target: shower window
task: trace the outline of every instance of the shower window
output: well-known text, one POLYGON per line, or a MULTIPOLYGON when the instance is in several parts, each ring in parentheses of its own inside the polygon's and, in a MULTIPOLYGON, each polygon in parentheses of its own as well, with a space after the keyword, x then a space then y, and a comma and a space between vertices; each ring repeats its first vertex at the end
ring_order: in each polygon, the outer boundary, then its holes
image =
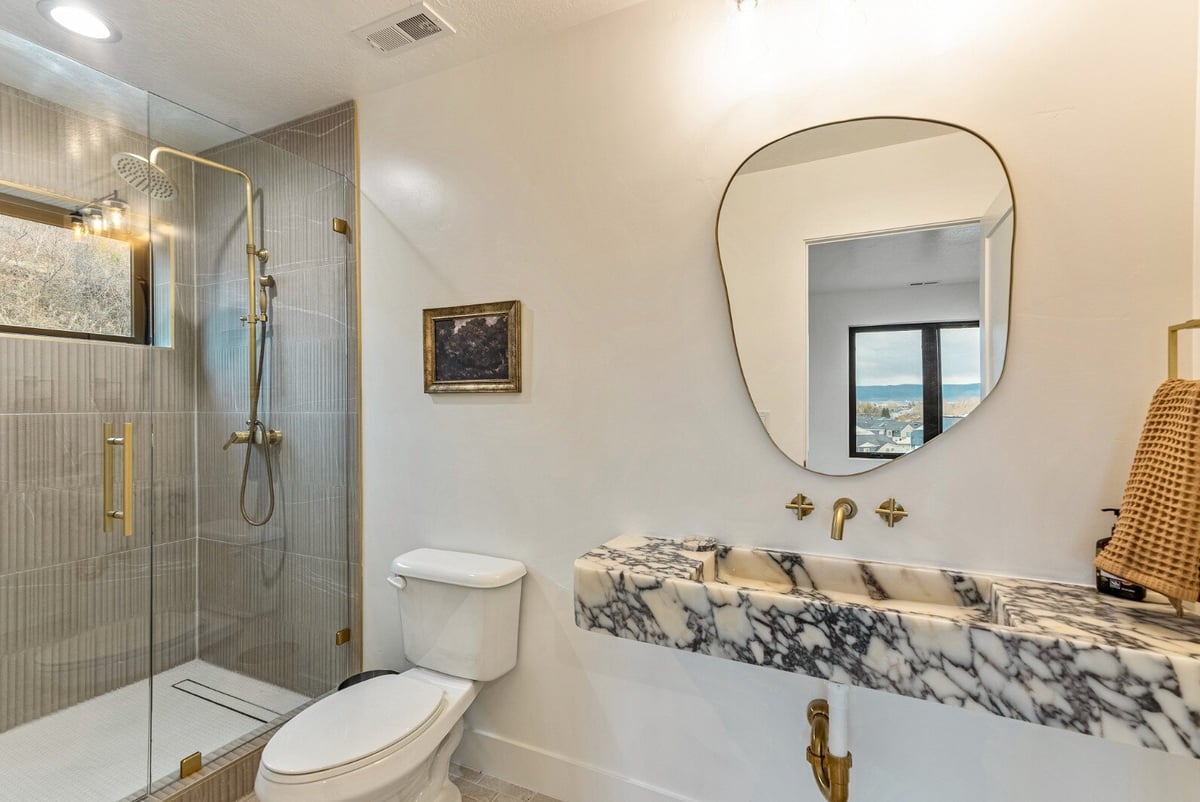
POLYGON ((150 258, 148 238, 110 231, 93 233, 72 219, 71 209, 23 198, 0 196, 0 331, 50 336, 136 343, 148 343, 150 258))

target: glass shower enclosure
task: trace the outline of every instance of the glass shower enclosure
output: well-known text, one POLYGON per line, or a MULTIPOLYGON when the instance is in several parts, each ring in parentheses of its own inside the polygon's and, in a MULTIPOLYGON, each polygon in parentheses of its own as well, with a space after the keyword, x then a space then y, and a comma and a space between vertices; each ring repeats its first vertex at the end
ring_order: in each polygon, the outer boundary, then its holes
POLYGON ((357 336, 354 245, 332 220, 354 220, 353 107, 336 108, 253 137, 0 31, 0 777, 0 799, 136 801, 270 729, 358 669, 357 336), (153 183, 123 180, 116 154, 156 162, 153 183), (248 176, 254 245, 270 253, 247 255, 247 186, 237 173, 248 176))

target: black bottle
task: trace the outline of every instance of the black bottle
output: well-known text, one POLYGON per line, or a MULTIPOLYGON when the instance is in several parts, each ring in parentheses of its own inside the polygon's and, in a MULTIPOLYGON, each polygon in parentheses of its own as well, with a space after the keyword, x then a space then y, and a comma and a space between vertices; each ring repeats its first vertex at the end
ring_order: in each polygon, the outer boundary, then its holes
MULTIPOLYGON (((1144 600, 1146 595, 1146 589, 1139 585, 1122 579, 1097 568, 1095 572, 1096 576, 1096 587, 1099 592, 1129 600, 1138 601, 1144 600)), ((1111 536, 1096 541, 1096 554, 1098 555, 1111 540, 1111 536)), ((1115 516, 1119 516, 1119 508, 1103 508, 1103 511, 1112 512, 1115 516)), ((1111 531, 1115 531, 1115 522, 1111 531)))

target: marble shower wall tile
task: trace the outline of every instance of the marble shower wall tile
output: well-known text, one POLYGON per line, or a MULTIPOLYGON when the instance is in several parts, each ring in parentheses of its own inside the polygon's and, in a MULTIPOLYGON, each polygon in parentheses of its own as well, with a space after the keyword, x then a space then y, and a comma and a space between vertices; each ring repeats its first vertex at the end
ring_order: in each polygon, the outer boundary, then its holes
MULTIPOLYGON (((174 336, 172 348, 162 348, 0 334, 0 730, 145 677, 150 655, 159 668, 195 657, 195 542, 194 409, 195 405, 194 262, 191 251, 192 202, 185 191, 174 204, 154 204, 122 184, 109 163, 114 151, 147 152, 153 144, 143 131, 133 131, 0 85, 0 178, 87 201, 116 189, 130 202, 134 227, 143 226, 152 212, 156 237, 173 231, 173 247, 158 254, 156 283, 161 283, 168 253, 174 280, 174 336), (135 423, 133 538, 103 533, 101 477, 103 421, 135 423), (154 628, 150 627, 151 574, 157 608, 154 628)), ((190 166, 164 164, 183 189, 191 186, 190 166)), ((145 94, 133 90, 120 101, 127 109, 145 103, 145 94)), ((118 495, 123 453, 116 455, 118 495)))
MULTIPOLYGON (((239 319, 246 311, 244 201, 237 183, 199 171, 195 174, 197 207, 206 224, 196 240, 197 373, 197 516, 201 541, 199 571, 201 619, 216 636, 202 644, 202 658, 309 694, 326 691, 356 667, 356 648, 333 646, 333 632, 356 623, 350 608, 357 603, 359 566, 357 423, 357 321, 350 316, 358 294, 352 242, 332 231, 332 217, 354 220, 352 187, 342 176, 354 174, 353 104, 346 104, 266 132, 261 139, 239 139, 203 154, 249 173, 256 189, 255 243, 272 251, 265 270, 277 278, 271 297, 259 417, 285 434, 283 444, 272 450, 277 510, 265 527, 250 527, 240 518, 239 493, 245 446, 221 450, 231 431, 245 428, 249 391, 247 335, 239 319), (314 166, 312 160, 330 167, 334 173, 314 166)), ((257 517, 266 509, 268 483, 262 454, 254 453, 248 475, 247 508, 257 517)))
POLYGON ((200 540, 201 631, 215 633, 213 637, 202 636, 200 659, 312 696, 326 692, 357 669, 353 647, 335 645, 334 633, 353 624, 350 588, 355 575, 348 562, 307 557, 259 545, 200 540))
POLYGON ((99 412, 116 414, 139 411, 191 412, 195 405, 195 355, 191 308, 195 295, 195 289, 181 285, 175 292, 176 308, 184 311, 176 316, 176 342, 172 348, 148 348, 143 346, 17 335, 0 335, 0 414, 99 412))
POLYGON ((120 412, 147 410, 149 398, 147 388, 151 373, 150 359, 146 347, 0 334, 0 369, 5 380, 0 390, 0 414, 15 413, 120 412))
MULTIPOLYGON (((134 476, 133 545, 147 545, 152 531, 157 544, 194 537, 193 416, 188 413, 143 413, 112 415, 88 414, 0 415, 0 529, 0 575, 112 553, 126 548, 119 523, 111 534, 103 533, 102 500, 103 422, 129 423, 134 425, 134 476)), ((114 458, 115 490, 120 505, 124 449, 119 449, 114 458)))
MULTIPOLYGON (((133 130, 40 98, 12 87, 0 84, 0 177, 17 184, 45 189, 84 202, 107 194, 118 186, 135 215, 145 216, 147 204, 143 197, 128 191, 111 168, 111 155, 122 150, 142 154, 149 150, 150 142, 143 125, 133 130)), ((146 102, 146 94, 130 88, 127 97, 111 100, 125 103, 130 108, 146 102)), ((105 88, 107 92, 115 88, 115 84, 105 88)))
MULTIPOLYGON (((157 259, 173 268, 169 288, 160 270, 155 284, 173 299, 171 346, 155 348, 0 335, 0 688, 0 729, 47 713, 144 676, 151 573, 154 577, 156 670, 196 656, 197 636, 213 658, 311 693, 326 690, 356 667, 355 647, 333 647, 332 632, 353 623, 360 569, 345 560, 358 557, 356 422, 357 402, 356 272, 349 240, 330 231, 332 216, 354 220, 352 187, 340 176, 311 167, 286 151, 330 164, 343 175, 353 175, 353 106, 348 104, 267 133, 283 150, 250 139, 229 144, 213 155, 250 171, 258 186, 256 241, 273 249, 268 269, 280 278, 273 308, 261 415, 290 437, 279 453, 278 514, 266 528, 250 528, 240 518, 237 499, 243 450, 220 451, 230 431, 244 428, 248 390, 245 315, 244 199, 240 182, 168 157, 161 162, 181 192, 170 204, 130 195, 135 214, 153 218, 157 259), (135 538, 101 534, 101 424, 106 420, 135 423, 135 538), (269 644, 265 651, 247 651, 256 642, 269 644), (192 230, 197 216, 206 222, 202 231, 192 230), (196 630, 196 590, 202 614, 196 630), (282 564, 282 579, 269 569, 282 564)), ((111 155, 115 151, 148 152, 150 139, 0 85, 0 177, 86 198, 112 191, 111 155)), ((260 460, 251 465, 250 506, 267 487, 260 460)))
POLYGON ((309 160, 352 180, 355 176, 355 127, 354 122, 355 106, 353 100, 341 104, 301 119, 287 123, 259 134, 261 139, 287 151, 303 155, 309 160))
POLYGON ((167 668, 193 658, 195 629, 194 604, 195 551, 193 543, 182 541, 152 550, 147 547, 130 548, 113 554, 0 577, 0 714, 1 731, 147 677, 151 658, 156 668, 167 668), (153 628, 150 615, 152 573, 155 578, 153 628))

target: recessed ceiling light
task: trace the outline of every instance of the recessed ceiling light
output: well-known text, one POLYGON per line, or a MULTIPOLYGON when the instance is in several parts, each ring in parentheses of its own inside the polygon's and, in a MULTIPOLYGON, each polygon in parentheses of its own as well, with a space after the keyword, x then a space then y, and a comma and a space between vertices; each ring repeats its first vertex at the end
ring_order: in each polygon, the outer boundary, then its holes
POLYGON ((78 0, 39 0, 37 6, 40 13, 47 19, 71 32, 94 41, 109 43, 115 42, 121 39, 121 32, 114 24, 78 0))

